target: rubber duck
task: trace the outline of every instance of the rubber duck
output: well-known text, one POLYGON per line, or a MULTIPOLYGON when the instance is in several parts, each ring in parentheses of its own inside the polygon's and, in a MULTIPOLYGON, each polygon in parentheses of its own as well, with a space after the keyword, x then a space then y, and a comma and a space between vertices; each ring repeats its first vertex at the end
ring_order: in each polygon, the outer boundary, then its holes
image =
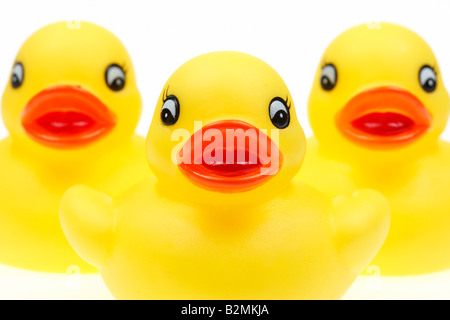
POLYGON ((73 250, 63 234, 59 220, 59 203, 64 192, 73 185, 86 184, 112 194, 117 195, 148 175, 149 171, 145 155, 145 139, 133 134, 141 113, 141 98, 136 86, 135 73, 130 58, 121 42, 107 30, 87 22, 76 24, 63 22, 50 25, 38 31, 26 41, 17 56, 2 99, 2 116, 10 136, 0 141, 1 175, 0 190, 0 263, 37 271, 65 273, 68 268, 77 267, 83 273, 98 272, 96 268, 85 263, 73 250))
POLYGON ((381 246, 388 231, 390 211, 387 200, 376 191, 365 190, 331 199, 300 182, 294 182, 293 178, 301 167, 306 145, 304 133, 297 119, 291 95, 281 77, 267 63, 247 54, 226 51, 205 54, 191 60, 179 68, 170 78, 161 93, 147 139, 147 157, 154 175, 117 198, 85 186, 74 186, 63 196, 60 213, 63 230, 75 250, 89 262, 98 267, 106 284, 117 299, 263 299, 340 298, 381 246))
POLYGON ((374 189, 382 193, 390 202, 392 213, 391 229, 385 244, 371 264, 379 267, 382 275, 413 275, 448 269, 450 264, 450 198, 447 193, 450 188, 450 144, 439 139, 446 125, 449 114, 449 97, 444 85, 438 63, 431 49, 421 37, 404 27, 387 23, 357 26, 345 32, 332 42, 324 54, 317 72, 309 101, 309 118, 315 136, 308 140, 308 150, 303 170, 299 174, 298 178, 330 196, 362 188, 374 189))

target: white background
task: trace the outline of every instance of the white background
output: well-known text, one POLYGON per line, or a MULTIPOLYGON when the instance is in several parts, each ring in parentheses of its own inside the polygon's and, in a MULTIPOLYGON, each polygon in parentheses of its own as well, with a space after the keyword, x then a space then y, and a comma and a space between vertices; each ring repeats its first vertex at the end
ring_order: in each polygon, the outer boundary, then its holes
MULTIPOLYGON (((307 135, 311 134, 306 115, 306 104, 313 77, 321 55, 328 44, 343 31, 357 24, 382 21, 398 23, 412 29, 426 39, 437 55, 443 77, 450 80, 450 1, 446 0, 392 0, 288 1, 246 0, 208 1, 144 1, 84 0, 62 1, 16 1, 0 2, 0 87, 4 87, 9 79, 10 70, 16 54, 24 40, 41 27, 49 23, 65 20, 82 20, 94 22, 107 28, 119 37, 128 49, 134 62, 138 79, 138 83, 144 102, 144 110, 138 132, 145 136, 151 120, 154 107, 164 83, 174 70, 190 58, 203 53, 219 50, 233 50, 245 52, 263 59, 275 68, 285 80, 293 96, 300 121, 307 135)), ((78 280, 81 287, 74 289, 68 276, 43 275, 0 267, 0 298, 106 298, 110 297, 98 277, 89 277, 78 280)), ((347 298, 450 298, 450 273, 442 273, 414 278, 384 278, 373 283, 374 278, 360 278, 348 294, 347 298)), ((0 139, 8 134, 0 123, 0 139)), ((450 129, 444 133, 445 140, 450 140, 450 129)))

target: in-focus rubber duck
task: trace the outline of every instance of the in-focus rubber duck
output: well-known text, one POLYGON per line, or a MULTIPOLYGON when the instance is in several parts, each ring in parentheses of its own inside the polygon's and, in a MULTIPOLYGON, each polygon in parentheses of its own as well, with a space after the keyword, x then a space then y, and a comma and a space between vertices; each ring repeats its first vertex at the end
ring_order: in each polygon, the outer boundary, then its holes
POLYGON ((299 173, 299 178, 331 196, 361 188, 371 188, 379 191, 389 199, 392 211, 392 222, 388 239, 372 264, 380 267, 381 275, 412 275, 450 268, 450 144, 438 139, 447 124, 450 103, 435 56, 423 39, 413 32, 401 26, 385 23, 371 25, 361 25, 347 31, 334 40, 324 54, 315 78, 309 102, 309 117, 315 136, 308 140, 308 150, 303 170, 299 173))
POLYGON ((1 175, 0 190, 0 263, 44 272, 65 272, 70 266, 78 266, 84 273, 98 270, 83 261, 73 250, 65 238, 60 225, 58 211, 61 196, 69 187, 83 183, 115 195, 120 193, 150 174, 145 155, 145 139, 133 134, 141 113, 141 98, 136 86, 134 69, 125 48, 117 38, 108 31, 95 25, 84 22, 77 24, 63 22, 50 25, 38 31, 26 41, 18 54, 2 100, 2 117, 11 135, 0 142, 1 175))
POLYGON ((300 182, 292 181, 301 166, 305 150, 305 137, 297 118, 291 96, 281 77, 267 64, 252 56, 235 52, 216 52, 200 56, 186 63, 173 74, 162 91, 147 138, 148 161, 155 175, 116 198, 84 186, 73 187, 63 197, 60 214, 64 232, 77 252, 88 261, 98 267, 109 289, 118 299, 263 299, 340 298, 382 245, 388 231, 390 211, 387 200, 375 191, 365 190, 331 200, 300 182))

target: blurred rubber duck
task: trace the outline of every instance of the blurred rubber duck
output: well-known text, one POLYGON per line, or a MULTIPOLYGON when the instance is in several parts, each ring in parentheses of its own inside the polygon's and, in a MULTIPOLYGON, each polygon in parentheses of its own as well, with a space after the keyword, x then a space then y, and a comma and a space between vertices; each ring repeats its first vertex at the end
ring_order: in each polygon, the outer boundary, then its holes
POLYGON ((133 134, 141 113, 141 98, 136 86, 134 69, 125 48, 117 38, 105 29, 86 22, 76 23, 63 22, 50 25, 38 31, 26 41, 18 54, 2 100, 2 115, 10 136, 0 142, 1 175, 0 190, 0 263, 34 270, 50 272, 64 272, 73 266, 84 272, 93 272, 97 269, 85 263, 73 250, 65 238, 60 226, 58 211, 61 196, 69 187, 83 183, 116 195, 148 176, 149 171, 145 156, 145 139, 133 134))
POLYGON ((299 178, 331 196, 362 188, 371 188, 379 191, 388 198, 392 211, 392 222, 388 239, 372 264, 378 266, 383 275, 410 275, 442 270, 450 267, 450 144, 438 139, 447 124, 450 103, 435 56, 425 41, 412 31, 397 25, 383 23, 357 26, 345 32, 332 42, 324 54, 315 78, 309 102, 310 121, 315 137, 308 139, 308 150, 304 166, 299 178))
POLYGON ((334 199, 327 198, 305 184, 291 181, 301 166, 305 149, 305 137, 297 119, 291 96, 284 82, 272 68, 257 58, 238 52, 217 52, 200 56, 186 63, 170 77, 160 97, 147 140, 148 160, 155 175, 116 198, 84 186, 73 187, 63 197, 60 214, 64 232, 77 252, 88 261, 98 267, 109 289, 118 299, 263 299, 340 298, 381 246, 388 231, 390 210, 386 199, 375 191, 365 190, 334 199))

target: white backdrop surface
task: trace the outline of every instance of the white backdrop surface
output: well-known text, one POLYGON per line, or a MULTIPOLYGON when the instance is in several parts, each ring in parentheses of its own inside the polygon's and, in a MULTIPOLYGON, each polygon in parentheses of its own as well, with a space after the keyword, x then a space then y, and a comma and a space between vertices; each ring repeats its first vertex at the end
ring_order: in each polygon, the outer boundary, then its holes
MULTIPOLYGON (((17 0, 0 2, 0 89, 6 85, 15 56, 24 40, 39 28, 53 22, 65 20, 84 20, 102 25, 117 35, 128 48, 135 65, 139 87, 143 97, 144 109, 138 132, 145 136, 151 120, 155 103, 166 80, 177 67, 194 56, 215 50, 233 50, 245 52, 263 59, 275 68, 285 80, 293 96, 300 121, 307 135, 311 134, 306 115, 306 104, 314 73, 322 53, 330 41, 343 31, 357 24, 383 21, 398 23, 414 30, 427 40, 438 58, 444 80, 450 79, 450 43, 448 35, 450 31, 450 0, 396 0, 363 1, 359 0, 322 1, 266 0, 191 1, 83 0, 64 1, 58 0, 23 1, 17 0)), ((53 299, 110 299, 111 297, 99 276, 53 275, 30 272, 0 266, 0 299, 34 298, 53 299)), ((349 299, 395 299, 404 298, 415 299, 450 298, 450 271, 417 277, 386 278, 375 275, 359 278, 345 297, 349 299)), ((0 139, 8 134, 0 122, 0 139)), ((445 140, 450 140, 450 128, 442 135, 445 140)))

